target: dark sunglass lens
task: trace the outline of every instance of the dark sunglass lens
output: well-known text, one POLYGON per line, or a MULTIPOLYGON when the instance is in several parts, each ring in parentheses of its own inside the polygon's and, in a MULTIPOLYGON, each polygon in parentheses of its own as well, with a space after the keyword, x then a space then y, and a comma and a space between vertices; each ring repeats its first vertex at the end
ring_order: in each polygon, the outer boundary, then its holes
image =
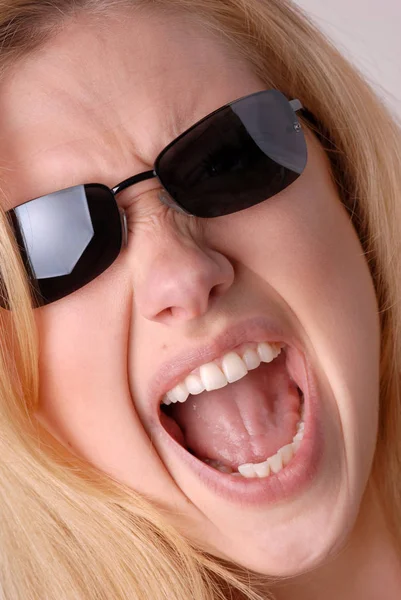
POLYGON ((253 206, 279 193, 295 181, 302 174, 307 162, 307 149, 304 135, 293 109, 285 96, 276 90, 269 90, 243 98, 209 116, 186 132, 162 152, 155 166, 160 181, 175 201, 191 214, 201 217, 213 217, 225 215, 253 206))
POLYGON ((112 193, 106 186, 96 185, 77 186, 27 202, 9 212, 14 230, 28 274, 32 283, 35 305, 41 306, 60 299, 76 291, 90 282, 102 273, 113 263, 120 253, 123 235, 119 208, 112 193))

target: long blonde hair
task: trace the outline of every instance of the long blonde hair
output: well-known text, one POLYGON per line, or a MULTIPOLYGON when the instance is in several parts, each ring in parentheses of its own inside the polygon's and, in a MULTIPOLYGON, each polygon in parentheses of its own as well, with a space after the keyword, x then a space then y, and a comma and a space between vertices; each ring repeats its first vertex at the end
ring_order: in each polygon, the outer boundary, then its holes
MULTIPOLYGON (((11 311, 0 309, 1 342, 0 363, 0 596, 6 600, 110 600, 118 599, 185 600, 212 600, 237 597, 258 600, 268 597, 259 585, 267 581, 209 555, 174 530, 163 510, 72 453, 45 431, 31 415, 38 401, 38 341, 27 283, 20 258, 3 209, 0 220, 0 245, 1 293, 9 298, 11 311)), ((401 139, 399 125, 356 70, 340 54, 298 7, 285 0, 0 0, 0 75, 19 59, 44 43, 72 15, 82 10, 97 11, 122 5, 184 11, 242 53, 268 87, 278 88, 289 97, 298 98, 316 119, 313 125, 328 153, 338 190, 361 240, 376 288, 382 329, 381 355, 380 426, 371 478, 377 488, 396 542, 401 548, 401 347, 401 139)))

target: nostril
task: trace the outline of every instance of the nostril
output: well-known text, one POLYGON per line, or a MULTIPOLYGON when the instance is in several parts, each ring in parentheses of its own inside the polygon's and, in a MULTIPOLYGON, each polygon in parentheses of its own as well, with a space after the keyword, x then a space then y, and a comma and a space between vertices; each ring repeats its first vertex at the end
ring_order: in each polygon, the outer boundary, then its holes
POLYGON ((220 297, 224 291, 224 290, 221 284, 217 284, 211 288, 209 296, 210 299, 214 299, 220 297))
POLYGON ((173 318, 174 316, 173 312, 174 308, 175 307, 170 307, 172 308, 168 308, 164 309, 158 313, 157 318, 162 322, 167 322, 173 318))
POLYGON ((221 279, 220 282, 212 286, 209 292, 209 299, 215 299, 225 295, 232 285, 234 278, 234 271, 230 272, 227 271, 221 279))
POLYGON ((211 288, 210 292, 210 296, 215 296, 219 295, 220 284, 217 284, 211 288))

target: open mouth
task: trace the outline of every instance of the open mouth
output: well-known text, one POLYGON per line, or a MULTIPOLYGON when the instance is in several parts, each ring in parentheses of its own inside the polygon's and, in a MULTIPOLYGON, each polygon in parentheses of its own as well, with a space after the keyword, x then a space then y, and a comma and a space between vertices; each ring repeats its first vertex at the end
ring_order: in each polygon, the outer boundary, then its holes
POLYGON ((304 433, 304 393, 298 384, 289 373, 286 344, 264 342, 243 344, 214 362, 203 365, 190 374, 162 399, 160 418, 164 428, 174 440, 191 454, 214 469, 232 476, 251 478, 265 478, 284 469, 292 460, 301 444, 304 433))

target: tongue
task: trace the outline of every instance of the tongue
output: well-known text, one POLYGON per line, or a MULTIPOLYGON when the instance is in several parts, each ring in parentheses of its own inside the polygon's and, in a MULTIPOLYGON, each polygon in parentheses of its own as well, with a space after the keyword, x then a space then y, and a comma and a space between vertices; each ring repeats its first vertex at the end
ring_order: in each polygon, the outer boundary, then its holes
POLYGON ((276 453, 279 448, 290 443, 296 432, 296 425, 300 418, 300 398, 297 386, 287 373, 285 352, 281 353, 272 363, 263 363, 255 370, 251 371, 244 378, 221 389, 189 397, 185 403, 172 406, 171 414, 184 433, 186 446, 199 458, 216 460, 235 469, 241 464, 262 462, 276 453))

